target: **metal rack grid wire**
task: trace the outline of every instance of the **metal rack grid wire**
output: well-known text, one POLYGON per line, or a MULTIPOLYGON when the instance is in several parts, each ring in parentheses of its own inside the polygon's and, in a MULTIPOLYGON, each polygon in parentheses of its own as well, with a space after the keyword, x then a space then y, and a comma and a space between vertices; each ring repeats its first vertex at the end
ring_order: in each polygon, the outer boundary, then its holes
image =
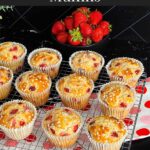
MULTIPOLYGON (((62 106, 61 101, 55 88, 55 84, 58 79, 66 75, 68 75, 72 72, 67 61, 63 61, 61 65, 60 70, 58 75, 53 81, 51 89, 51 94, 47 103, 43 106, 39 108, 37 108, 38 110, 38 116, 37 120, 41 120, 48 109, 53 107, 55 105, 59 104, 59 106, 62 106)), ((38 137, 37 141, 33 144, 34 143, 28 143, 27 141, 23 140, 19 141, 19 144, 14 148, 13 146, 13 149, 21 150, 22 149, 40 149, 38 150, 43 149, 43 148, 40 142, 43 141, 43 142, 48 140, 39 126, 37 129, 33 131, 35 135, 39 136, 38 137)), ((129 126, 128 129, 128 135, 125 140, 121 148, 121 150, 130 150, 134 132, 134 130, 135 128, 138 115, 138 114, 131 114, 127 117, 131 118, 134 122, 134 124, 129 126)), ((95 84, 94 93, 97 93, 102 85, 108 82, 109 82, 109 78, 106 72, 105 68, 103 68, 100 74, 99 79, 93 84, 95 84)), ((0 105, 5 102, 14 99, 21 99, 20 95, 19 94, 15 89, 13 84, 12 92, 10 94, 8 98, 2 101, 0 101, 0 105)), ((141 104, 143 94, 137 94, 136 103, 135 101, 134 108, 135 106, 139 108, 141 104)), ((139 81, 139 82, 142 87, 140 90, 144 91, 145 81, 143 80, 147 77, 146 73, 143 73, 139 81), (140 82, 140 81, 144 81, 144 82, 140 82)), ((31 70, 27 63, 26 63, 23 68, 22 71, 14 76, 14 80, 13 83, 14 83, 19 74, 29 70, 31 70)), ((84 142, 82 143, 78 141, 75 143, 83 148, 82 149, 86 150, 91 149, 91 144, 84 146, 84 142)), ((7 149, 11 150, 11 147, 6 147, 4 144, 4 139, 1 143, 0 141, 0 149, 7 149)), ((86 115, 86 119, 88 119, 90 113, 87 110, 86 115)), ((94 113, 93 111, 92 116, 97 115, 94 109, 94 113)), ((82 110, 81 112, 80 110, 81 115, 85 115, 82 110)), ((84 123, 82 130, 84 130, 85 124, 87 123, 84 123)), ((58 150, 61 148, 52 148, 58 150)), ((96 103, 97 107, 98 105, 98 100, 96 103)), ((91 106, 93 102, 91 102, 91 106)))

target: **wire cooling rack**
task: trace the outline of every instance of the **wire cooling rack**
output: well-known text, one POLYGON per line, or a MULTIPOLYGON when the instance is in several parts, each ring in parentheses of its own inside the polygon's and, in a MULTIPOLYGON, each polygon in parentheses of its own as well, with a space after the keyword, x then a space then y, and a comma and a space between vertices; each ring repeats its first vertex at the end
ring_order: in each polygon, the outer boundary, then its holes
MULTIPOLYGON (((41 150, 45 148, 58 150, 62 150, 59 148, 57 148, 52 145, 49 145, 49 147, 45 147, 45 145, 48 146, 47 138, 41 128, 40 123, 47 110, 53 108, 53 107, 62 106, 62 104, 57 92, 56 93, 55 85, 56 81, 60 78, 71 73, 71 70, 67 61, 63 61, 60 68, 59 74, 53 81, 51 89, 51 94, 47 103, 43 106, 39 108, 38 109, 38 115, 33 132, 32 133, 37 136, 36 137, 36 141, 32 142, 31 143, 30 139, 23 140, 16 142, 18 144, 9 144, 9 140, 7 137, 3 139, 0 140, 0 150, 6 150, 4 149, 15 150, 20 150, 24 149, 25 150, 29 149, 36 150, 41 150), (13 147, 7 147, 11 145, 13 147), (39 125, 37 125, 38 123, 39 121, 39 125)), ((121 148, 121 150, 128 150, 131 148, 131 144, 133 139, 134 130, 135 128, 138 115, 136 114, 130 114, 128 117, 132 119, 134 123, 132 125, 128 126, 128 135, 125 140, 121 148)), ((31 70, 27 63, 26 65, 25 63, 24 67, 21 72, 15 75, 14 78, 13 84, 12 91, 7 99, 0 101, 0 105, 5 102, 14 99, 21 99, 21 98, 17 91, 15 90, 14 85, 15 80, 18 76, 21 73, 26 71, 31 70)), ((85 112, 81 111, 80 112, 85 122, 89 117, 93 117, 94 115, 98 115, 99 112, 96 111, 97 107, 98 106, 99 106, 98 101, 94 101, 90 101, 91 108, 85 112)), ((106 83, 109 82, 109 78, 106 72, 105 68, 103 68, 100 74, 99 78, 95 83, 95 88, 93 92, 97 93, 101 86, 106 83)), ((90 150, 91 146, 90 142, 83 141, 79 139, 74 146, 68 149, 69 150, 90 150)), ((140 107, 142 99, 143 94, 137 94, 136 103, 135 101, 134 107, 140 107)), ((147 77, 146 73, 143 73, 139 81, 139 82, 142 87, 143 88, 140 90, 144 90, 145 82, 140 82, 142 81, 147 77)), ((84 135, 84 128, 86 123, 85 123, 82 129, 81 134, 84 135)))

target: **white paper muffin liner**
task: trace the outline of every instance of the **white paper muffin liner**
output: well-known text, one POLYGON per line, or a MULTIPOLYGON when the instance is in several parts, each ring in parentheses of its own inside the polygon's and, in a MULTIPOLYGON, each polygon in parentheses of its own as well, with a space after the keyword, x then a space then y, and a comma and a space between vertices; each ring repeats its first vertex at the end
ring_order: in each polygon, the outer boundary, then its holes
POLYGON ((26 72, 25 72, 18 76, 15 82, 15 87, 17 91, 18 91, 22 98, 30 102, 36 106, 41 106, 45 104, 47 102, 50 95, 50 91, 52 83, 51 79, 49 78, 50 83, 49 84, 48 88, 46 88, 43 92, 35 93, 32 92, 30 93, 29 94, 22 91, 18 88, 18 83, 21 76, 27 73, 32 72, 34 71, 28 71, 26 72))
POLYGON ((97 150, 120 150, 122 143, 124 142, 127 135, 128 134, 127 127, 124 123, 122 120, 122 123, 124 124, 124 128, 126 131, 126 133, 119 141, 111 143, 106 142, 108 143, 97 142, 93 139, 92 138, 89 133, 88 128, 89 123, 91 122, 94 120, 92 119, 91 118, 90 122, 86 124, 86 130, 85 128, 86 132, 86 133, 88 137, 88 138, 92 145, 92 149, 97 150))
POLYGON ((55 108, 51 110, 47 111, 46 115, 45 116, 42 121, 42 128, 49 139, 56 147, 65 148, 71 147, 74 143, 75 144, 78 138, 83 125, 83 120, 80 114, 76 111, 75 110, 68 107, 58 107, 56 108, 55 108), (65 109, 65 108, 70 110, 74 112, 80 117, 81 123, 77 131, 71 135, 65 136, 59 136, 53 135, 47 131, 47 130, 44 126, 44 121, 46 117, 56 109, 57 109, 60 108, 65 109))
POLYGON ((117 81, 111 81, 111 82, 104 84, 101 88, 98 93, 98 99, 100 103, 100 107, 103 114, 106 115, 112 116, 118 119, 122 119, 126 118, 130 110, 133 106, 135 101, 136 101, 136 93, 134 88, 131 88, 131 89, 134 94, 134 98, 132 103, 130 104, 125 108, 121 108, 117 107, 119 108, 115 108, 109 107, 102 99, 101 101, 101 97, 100 94, 103 89, 108 85, 110 85, 114 83, 118 83, 123 85, 127 85, 126 83, 117 81))
POLYGON ((44 47, 46 48, 39 48, 34 50, 29 54, 28 59, 28 63, 31 68, 36 71, 39 71, 47 73, 53 80, 58 74, 60 66, 62 61, 62 57, 61 53, 57 50, 52 48, 48 48, 44 47), (41 52, 41 51, 45 51, 54 52, 58 55, 60 59, 58 63, 51 65, 48 66, 43 68, 36 66, 32 65, 30 61, 31 59, 36 53, 41 52))
MULTIPOLYGON (((16 73, 22 69, 24 63, 25 57, 27 53, 27 49, 23 44, 15 42, 12 42, 13 43, 21 46, 22 48, 23 46, 24 51, 23 55, 16 60, 14 61, 9 62, 0 60, 0 66, 4 66, 9 68, 14 72, 12 73, 16 73)), ((1 45, 4 43, 6 43, 4 42, 0 44, 1 45)), ((7 41, 7 42, 11 42, 11 41, 7 41)))
POLYGON ((2 85, 0 85, 0 100, 5 99, 7 96, 8 98, 8 96, 10 93, 13 79, 13 74, 12 70, 10 70, 10 69, 3 66, 0 66, 0 68, 3 68, 10 71, 10 73, 11 77, 9 81, 6 83, 2 85))
POLYGON ((142 63, 138 60, 133 58, 125 57, 119 57, 117 58, 112 59, 107 63, 106 68, 107 74, 108 74, 111 81, 122 81, 126 83, 131 87, 135 87, 139 79, 143 73, 144 71, 144 67, 142 63), (122 59, 120 58, 125 58, 131 60, 132 58, 132 60, 140 65, 141 72, 138 76, 131 78, 127 80, 120 78, 117 76, 112 76, 112 75, 109 70, 109 68, 113 60, 118 59, 122 59))
POLYGON ((89 99, 94 89, 94 84, 93 80, 89 79, 91 83, 92 87, 91 85, 91 89, 90 92, 86 93, 82 96, 78 96, 74 95, 75 96, 69 96, 69 94, 64 93, 66 92, 61 92, 59 89, 59 85, 60 81, 64 79, 64 77, 63 77, 57 81, 56 84, 56 89, 58 93, 61 98, 62 102, 65 106, 70 107, 74 109, 84 109, 87 105, 89 101, 89 99))
POLYGON ((13 100, 5 103, 1 106, 0 107, 0 111, 2 110, 4 106, 8 104, 12 104, 18 102, 22 102, 26 104, 28 104, 26 105, 34 111, 34 117, 31 122, 30 122, 26 125, 19 128, 8 128, 2 125, 0 125, 0 127, 6 135, 10 138, 14 140, 21 140, 29 136, 31 133, 33 129, 34 123, 37 117, 37 112, 35 106, 33 105, 29 102, 22 100, 13 100))
POLYGON ((97 55, 101 57, 101 60, 102 64, 100 65, 99 66, 95 71, 89 71, 91 72, 82 69, 80 68, 76 68, 72 65, 72 61, 75 56, 79 53, 86 52, 82 50, 80 51, 78 51, 72 54, 69 59, 69 64, 73 72, 74 72, 87 76, 87 77, 93 79, 91 80, 96 81, 97 80, 100 73, 105 63, 104 57, 98 53, 94 51, 86 50, 89 52, 95 53, 97 55))

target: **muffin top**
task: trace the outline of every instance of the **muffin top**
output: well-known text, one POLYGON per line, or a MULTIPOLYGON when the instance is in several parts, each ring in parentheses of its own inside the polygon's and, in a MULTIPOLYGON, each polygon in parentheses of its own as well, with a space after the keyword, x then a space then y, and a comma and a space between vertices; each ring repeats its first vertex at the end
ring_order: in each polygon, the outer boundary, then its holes
POLYGON ((129 104, 133 103, 133 102, 135 98, 133 90, 131 90, 131 88, 127 85, 122 84, 120 83, 114 82, 110 82, 110 83, 105 85, 103 89, 101 90, 99 94, 100 94, 100 99, 104 102, 110 107, 114 107, 113 108, 117 107, 122 108, 126 108, 129 104))
POLYGON ((50 87, 51 81, 46 73, 40 72, 26 71, 28 72, 23 73, 18 79, 17 85, 18 89, 25 93, 30 94, 28 93, 33 93, 33 92, 35 93, 42 92, 49 87, 50 87))
POLYGON ((93 89, 93 85, 91 80, 86 77, 82 75, 76 74, 71 74, 67 76, 66 76, 59 80, 58 85, 58 90, 62 93, 66 95, 66 94, 68 95, 69 94, 71 96, 83 96, 87 93, 90 93, 93 89))
POLYGON ((7 128, 19 128, 26 125, 32 121, 34 117, 34 115, 35 115, 33 110, 27 106, 27 104, 23 102, 16 102, 14 103, 15 102, 11 103, 5 105, 0 112, 0 125, 5 126, 7 128))
POLYGON ((16 60, 20 59, 21 56, 25 53, 25 49, 21 44, 13 42, 5 42, 1 44, 0 45, 0 60, 3 61, 9 62, 14 61, 18 61, 16 60))
POLYGON ((72 110, 68 108, 66 108, 60 107, 62 108, 57 108, 51 111, 49 115, 47 116, 43 122, 44 128, 51 134, 58 136, 67 136, 72 134, 76 132, 77 132, 77 131, 81 124, 81 119, 79 115, 72 110))
POLYGON ((119 77, 120 78, 125 79, 129 79, 135 77, 133 78, 139 77, 139 76, 142 72, 143 68, 142 70, 140 63, 138 63, 138 61, 133 60, 135 59, 129 58, 115 58, 117 59, 113 59, 112 62, 111 62, 109 67, 108 70, 110 73, 110 75, 119 77))
POLYGON ((73 58, 72 56, 71 64, 73 68, 78 69, 82 69, 86 71, 90 71, 88 72, 94 71, 99 68, 102 65, 103 61, 102 63, 102 58, 98 53, 90 51, 80 51, 82 52, 77 52, 74 56, 73 58))
POLYGON ((125 137, 125 135, 127 131, 126 131, 124 123, 120 120, 117 119, 113 117, 107 116, 99 116, 94 118, 93 118, 91 122, 88 125, 88 131, 90 134, 91 138, 97 142, 107 143, 111 143, 119 141, 124 135, 125 137))
POLYGON ((41 50, 43 51, 39 51, 32 56, 30 61, 31 65, 38 67, 48 67, 48 66, 57 64, 60 60, 60 56, 55 52, 53 51, 41 50))
POLYGON ((12 77, 12 74, 10 70, 3 67, 0 67, 0 86, 8 82, 8 80, 9 82, 12 77))

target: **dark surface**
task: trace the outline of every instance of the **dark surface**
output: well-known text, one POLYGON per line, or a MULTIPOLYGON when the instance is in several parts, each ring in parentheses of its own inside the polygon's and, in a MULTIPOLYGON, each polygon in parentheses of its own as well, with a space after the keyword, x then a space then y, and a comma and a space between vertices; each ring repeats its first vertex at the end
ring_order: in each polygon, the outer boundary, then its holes
MULTIPOLYGON (((104 19, 105 19, 111 22, 113 26, 112 38, 124 40, 125 39, 136 41, 141 41, 146 42, 144 43, 150 42, 150 32, 149 28, 150 22, 150 6, 145 7, 147 6, 142 7, 138 6, 137 7, 129 6, 119 6, 114 5, 110 6, 100 6, 96 7, 92 6, 91 9, 97 9, 101 11, 104 15, 104 19)), ((49 37, 50 33, 50 27, 53 22, 57 19, 62 19, 65 14, 69 14, 71 11, 76 9, 76 7, 71 6, 55 7, 29 6, 24 7, 22 6, 16 6, 13 11, 9 11, 4 14, 1 15, 3 15, 3 19, 0 23, 1 24, 15 31, 17 30, 24 29, 30 29, 35 30, 38 32, 45 32, 49 37)))
POLYGON ((141 140, 135 141, 133 142, 131 148, 131 150, 149 150, 150 148, 149 149, 150 145, 150 138, 146 138, 141 140))

